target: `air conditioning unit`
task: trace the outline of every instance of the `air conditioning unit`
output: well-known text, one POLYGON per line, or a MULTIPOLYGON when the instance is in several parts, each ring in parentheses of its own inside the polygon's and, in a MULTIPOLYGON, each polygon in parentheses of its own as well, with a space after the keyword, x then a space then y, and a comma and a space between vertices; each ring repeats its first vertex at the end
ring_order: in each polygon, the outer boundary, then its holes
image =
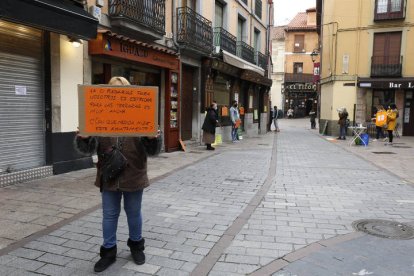
POLYGON ((97 6, 93 5, 89 7, 89 11, 92 16, 96 18, 100 23, 102 16, 101 8, 97 6))

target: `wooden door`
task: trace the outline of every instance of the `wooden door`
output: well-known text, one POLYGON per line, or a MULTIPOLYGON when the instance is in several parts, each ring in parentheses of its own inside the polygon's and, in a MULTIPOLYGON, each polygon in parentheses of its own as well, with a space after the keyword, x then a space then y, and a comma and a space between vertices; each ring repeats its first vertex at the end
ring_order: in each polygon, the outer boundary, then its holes
POLYGON ((191 67, 183 65, 182 70, 182 88, 181 107, 182 105, 181 114, 181 140, 190 140, 192 137, 192 130, 193 108, 193 73, 194 69, 191 67))

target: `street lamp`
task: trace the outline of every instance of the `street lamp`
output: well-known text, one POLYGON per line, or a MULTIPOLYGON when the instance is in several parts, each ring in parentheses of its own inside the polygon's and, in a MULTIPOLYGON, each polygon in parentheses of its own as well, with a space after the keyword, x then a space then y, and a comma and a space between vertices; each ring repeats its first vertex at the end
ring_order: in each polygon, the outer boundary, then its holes
POLYGON ((310 55, 313 63, 315 63, 316 59, 316 58, 319 54, 318 50, 314 49, 310 55))

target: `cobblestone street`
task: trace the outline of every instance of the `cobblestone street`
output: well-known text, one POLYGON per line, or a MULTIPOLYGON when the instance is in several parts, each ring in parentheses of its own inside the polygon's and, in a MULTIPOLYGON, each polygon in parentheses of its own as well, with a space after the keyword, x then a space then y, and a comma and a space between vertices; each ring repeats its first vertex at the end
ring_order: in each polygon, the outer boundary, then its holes
MULTIPOLYGON (((414 275, 414 240, 384 240, 356 232, 351 223, 360 219, 387 219, 409 224, 414 222, 414 189, 413 185, 334 143, 328 141, 303 125, 303 120, 281 120, 281 133, 271 133, 258 137, 252 137, 233 145, 218 147, 214 155, 193 161, 186 167, 174 170, 163 177, 158 177, 144 193, 143 206, 144 225, 143 234, 146 240, 146 263, 140 267, 133 263, 126 243, 128 232, 125 214, 122 213, 118 230, 119 249, 117 262, 101 275, 268 275, 356 275, 365 269, 374 275, 414 275), (339 252, 346 252, 341 255, 344 261, 338 264, 339 252), (366 254, 361 253, 362 248, 366 250, 366 254), (357 255, 363 257, 351 259, 357 255)), ((93 275, 93 264, 97 261, 101 238, 101 209, 82 215, 67 224, 52 229, 44 234, 10 249, 5 248, 0 259, 0 275, 93 275)), ((73 172, 71 181, 76 182, 77 172, 73 172)), ((29 183, 14 187, 18 189, 29 183)))

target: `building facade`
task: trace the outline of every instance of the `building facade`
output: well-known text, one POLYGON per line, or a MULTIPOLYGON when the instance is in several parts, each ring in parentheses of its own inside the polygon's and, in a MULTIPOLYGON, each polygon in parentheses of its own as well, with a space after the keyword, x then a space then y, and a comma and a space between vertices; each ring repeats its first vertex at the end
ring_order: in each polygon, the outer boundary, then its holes
POLYGON ((271 32, 272 56, 272 72, 271 79, 272 77, 271 97, 270 99, 272 107, 276 106, 280 109, 284 111, 283 90, 284 83, 285 65, 285 47, 286 49, 285 40, 285 30, 286 26, 279 26, 277 27, 273 27, 271 32))
POLYGON ((269 61, 269 27, 271 23, 272 5, 263 0, 225 0, 221 1, 179 0, 128 1, 114 0, 57 0, 52 5, 50 0, 39 0, 35 2, 18 0, 0 2, 0 28, 2 32, 0 43, 0 73, 0 108, 2 132, 1 139, 4 144, 15 144, 17 149, 0 151, 0 183, 14 183, 35 177, 66 172, 93 166, 91 158, 79 155, 73 148, 73 142, 78 126, 78 104, 77 85, 82 84, 105 84, 114 76, 125 76, 133 85, 150 85, 159 87, 158 124, 163 133, 163 149, 168 152, 180 149, 180 143, 200 143, 205 109, 213 100, 218 101, 224 140, 230 139, 229 107, 233 99, 240 101, 245 133, 256 135, 261 129, 261 121, 266 121, 268 109, 268 94, 271 84, 268 67, 269 61), (9 71, 8 64, 14 64, 15 71, 9 71))
POLYGON ((398 126, 399 132, 405 135, 414 135, 413 79, 414 75, 414 64, 409 60, 414 54, 414 50, 411 46, 414 41, 414 35, 412 31, 412 22, 414 18, 414 10, 413 1, 407 0, 390 0, 358 1, 318 1, 317 6, 322 16, 319 20, 322 27, 320 31, 322 36, 321 99, 321 126, 328 122, 326 129, 328 134, 336 134, 338 127, 336 123, 338 116, 336 109, 340 107, 347 108, 351 121, 368 125, 375 112, 377 105, 387 106, 392 103, 396 104, 399 111, 398 126), (348 10, 353 10, 356 16, 349 17, 348 10))
POLYGON ((80 157, 72 150, 68 155, 64 148, 72 148, 74 133, 77 126, 77 116, 72 116, 72 108, 77 105, 77 85, 83 83, 83 50, 79 43, 80 39, 88 40, 96 37, 98 21, 85 11, 81 1, 31 1, 16 0, 14 1, 0 1, 0 123, 1 129, 0 142, 5 146, 0 151, 0 186, 46 176, 64 171, 66 166, 75 169, 92 165, 91 160, 84 160, 78 163, 70 161, 80 157))
POLYGON ((312 61, 311 54, 319 49, 317 28, 316 21, 316 8, 309 8, 306 12, 298 13, 292 21, 285 27, 285 46, 285 69, 283 93, 284 110, 285 112, 289 109, 293 109, 295 118, 307 116, 312 109, 316 111, 318 104, 318 99, 317 86, 314 80, 314 62, 318 62, 319 57, 312 61))

